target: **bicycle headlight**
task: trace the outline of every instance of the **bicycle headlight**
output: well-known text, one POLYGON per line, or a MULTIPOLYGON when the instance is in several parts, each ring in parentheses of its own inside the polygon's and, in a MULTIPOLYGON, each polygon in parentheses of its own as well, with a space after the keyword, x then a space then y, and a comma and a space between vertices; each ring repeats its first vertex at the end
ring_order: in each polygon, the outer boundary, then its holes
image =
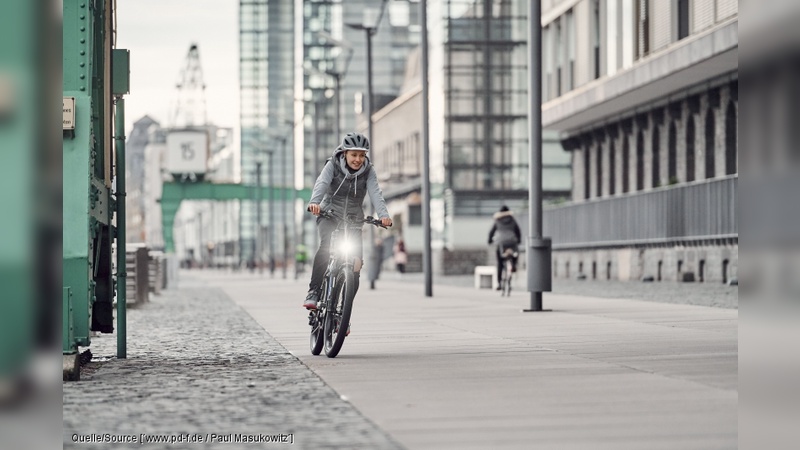
POLYGON ((343 239, 338 245, 338 249, 342 254, 349 255, 352 250, 353 250, 353 246, 352 242, 348 239, 343 239))

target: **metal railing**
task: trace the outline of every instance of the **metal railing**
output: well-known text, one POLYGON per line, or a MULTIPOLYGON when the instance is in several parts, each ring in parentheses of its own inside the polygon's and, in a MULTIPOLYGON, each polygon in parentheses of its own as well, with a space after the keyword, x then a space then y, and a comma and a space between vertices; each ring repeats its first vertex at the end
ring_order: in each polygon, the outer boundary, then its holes
POLYGON ((738 239, 737 204, 737 188, 738 174, 725 177, 654 189, 651 191, 632 193, 545 209, 543 216, 543 230, 545 236, 551 237, 554 249, 569 249, 658 244, 720 239, 738 239))

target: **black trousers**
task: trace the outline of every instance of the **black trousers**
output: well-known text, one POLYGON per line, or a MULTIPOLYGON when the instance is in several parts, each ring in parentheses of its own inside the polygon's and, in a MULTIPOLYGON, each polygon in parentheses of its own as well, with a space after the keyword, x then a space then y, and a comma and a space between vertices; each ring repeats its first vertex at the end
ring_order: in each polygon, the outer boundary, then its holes
MULTIPOLYGON (((330 219, 320 218, 318 221, 318 231, 320 239, 320 246, 314 258, 311 279, 309 286, 309 290, 313 290, 319 288, 322 283, 324 274, 329 262, 330 256, 331 235, 337 226, 336 222, 330 219)), ((357 230, 351 236, 351 242, 355 243, 354 253, 357 257, 362 258, 362 247, 361 230, 357 230)), ((359 273, 356 273, 356 286, 358 286, 359 273)))
MULTIPOLYGON (((507 248, 511 248, 518 253, 518 244, 499 244, 496 248, 497 270, 497 279, 499 284, 502 280, 503 270, 505 269, 503 261, 502 252, 507 248)), ((518 256, 514 256, 512 259, 512 267, 515 272, 516 270, 518 260, 518 256)))

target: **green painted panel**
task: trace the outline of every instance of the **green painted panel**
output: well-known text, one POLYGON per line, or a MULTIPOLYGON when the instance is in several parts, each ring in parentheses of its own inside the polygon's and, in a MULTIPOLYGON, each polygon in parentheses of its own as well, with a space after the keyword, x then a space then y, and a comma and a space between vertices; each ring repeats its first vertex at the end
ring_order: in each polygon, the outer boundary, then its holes
MULTIPOLYGON (((88 260, 83 258, 65 258, 63 262, 63 285, 71 288, 73 294, 72 298, 73 312, 73 333, 75 340, 78 345, 89 346, 90 329, 90 317, 93 301, 93 289, 90 289, 89 282, 91 276, 88 260)), ((64 315, 69 311, 63 311, 64 315)), ((66 348, 66 342, 63 347, 66 348)))
POLYGON ((64 96, 76 96, 76 125, 73 136, 65 135, 63 143, 63 259, 78 257, 89 257, 88 249, 90 237, 89 230, 89 222, 90 206, 89 201, 90 189, 91 121, 90 100, 86 94, 74 92, 65 92, 64 96))

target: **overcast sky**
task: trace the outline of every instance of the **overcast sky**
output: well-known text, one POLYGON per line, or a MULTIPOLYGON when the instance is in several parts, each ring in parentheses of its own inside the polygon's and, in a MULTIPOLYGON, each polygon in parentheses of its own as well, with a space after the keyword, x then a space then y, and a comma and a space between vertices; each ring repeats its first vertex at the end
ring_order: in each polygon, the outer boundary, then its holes
POLYGON ((209 121, 220 126, 236 126, 238 122, 238 0, 138 0, 117 2, 117 47, 131 50, 131 73, 130 94, 126 96, 126 129, 129 134, 133 122, 148 114, 165 126, 169 126, 169 113, 177 95, 176 84, 191 43, 197 43, 206 87, 207 112, 209 121))

